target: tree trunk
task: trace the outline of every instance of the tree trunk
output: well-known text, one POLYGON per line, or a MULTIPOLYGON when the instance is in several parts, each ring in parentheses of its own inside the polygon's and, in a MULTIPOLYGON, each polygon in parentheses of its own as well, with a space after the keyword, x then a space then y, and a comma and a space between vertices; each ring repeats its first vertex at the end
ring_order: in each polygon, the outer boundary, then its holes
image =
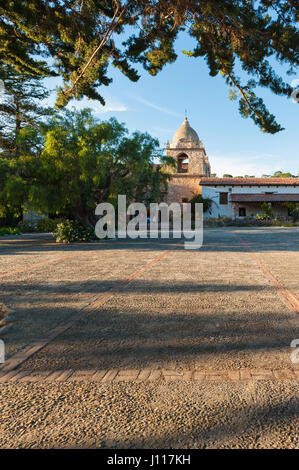
POLYGON ((75 219, 76 220, 81 223, 82 226, 86 228, 89 227, 94 227, 95 219, 93 212, 93 211, 85 209, 82 209, 82 207, 77 207, 73 209, 72 214, 75 219))

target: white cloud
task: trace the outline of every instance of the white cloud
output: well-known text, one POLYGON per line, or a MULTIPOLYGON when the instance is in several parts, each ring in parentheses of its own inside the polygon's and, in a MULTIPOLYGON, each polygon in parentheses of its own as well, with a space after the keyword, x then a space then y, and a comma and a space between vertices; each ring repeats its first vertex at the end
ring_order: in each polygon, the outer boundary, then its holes
POLYGON ((126 95, 138 102, 154 109, 160 112, 171 115, 176 116, 176 117, 181 115, 177 113, 166 108, 162 107, 159 106, 154 103, 143 98, 133 94, 128 94, 126 95))
POLYGON ((127 108, 123 105, 119 104, 121 105, 114 105, 106 106, 104 107, 102 112, 104 113, 107 112, 123 112, 127 111, 127 108))
MULTIPOLYGON (((105 100, 105 107, 98 101, 89 99, 86 97, 80 100, 73 99, 67 104, 66 108, 69 109, 75 108, 74 109, 79 111, 85 108, 90 108, 94 113, 99 115, 111 112, 124 112, 129 109, 122 103, 115 99, 108 96, 105 100)), ((52 89, 50 96, 43 101, 43 105, 46 106, 54 107, 57 96, 56 91, 52 89)))
POLYGON ((99 101, 95 100, 89 100, 88 98, 84 98, 80 101, 74 100, 68 103, 67 108, 70 109, 74 108, 77 110, 81 110, 85 108, 90 108, 96 114, 104 114, 110 112, 123 112, 127 111, 127 107, 122 103, 109 99, 107 99, 104 107, 99 101))

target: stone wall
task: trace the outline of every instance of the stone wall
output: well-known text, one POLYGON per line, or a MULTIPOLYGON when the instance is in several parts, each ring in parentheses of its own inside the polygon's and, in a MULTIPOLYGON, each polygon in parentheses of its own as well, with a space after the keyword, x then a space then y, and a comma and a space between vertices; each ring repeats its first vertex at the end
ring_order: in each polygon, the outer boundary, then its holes
POLYGON ((175 159, 177 163, 177 168, 169 168, 168 171, 173 174, 169 183, 169 188, 168 192, 165 196, 164 201, 168 203, 177 202, 181 203, 183 199, 187 199, 188 201, 197 194, 201 194, 201 189, 199 185, 199 182, 202 177, 210 177, 210 167, 209 160, 204 147, 201 142, 197 143, 184 141, 185 142, 178 142, 176 146, 171 148, 168 144, 167 151, 167 155, 175 159), (184 156, 188 160, 188 164, 182 164, 184 156), (180 172, 181 169, 185 172, 180 172))
POLYGON ((168 203, 176 202, 181 203, 184 198, 189 200, 194 196, 201 193, 201 187, 199 186, 199 182, 203 175, 176 174, 174 174, 168 184, 168 191, 165 196, 164 201, 168 203))
MULTIPOLYGON (((208 159, 205 152, 205 148, 189 148, 185 147, 180 149, 167 149, 167 155, 173 157, 177 162, 180 155, 185 155, 188 159, 188 173, 196 175, 196 174, 200 174, 206 176, 210 176, 210 167, 208 159)), ((174 172, 177 170, 171 170, 174 172)))

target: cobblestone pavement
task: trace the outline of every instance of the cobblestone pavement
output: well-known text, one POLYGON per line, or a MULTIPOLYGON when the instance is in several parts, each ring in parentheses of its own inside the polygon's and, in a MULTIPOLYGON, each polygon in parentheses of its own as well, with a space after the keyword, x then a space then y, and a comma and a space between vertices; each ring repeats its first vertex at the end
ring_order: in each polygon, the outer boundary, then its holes
POLYGON ((204 234, 204 246, 199 250, 184 250, 180 240, 113 241, 65 246, 55 244, 49 237, 9 237, 0 241, 0 261, 1 302, 10 309, 11 322, 0 333, 6 345, 6 361, 0 368, 0 413, 3 418, 0 423, 0 447, 264 447, 298 447, 298 416, 299 366, 291 361, 291 341, 299 337, 299 230, 292 228, 260 228, 256 229, 207 229, 204 234))

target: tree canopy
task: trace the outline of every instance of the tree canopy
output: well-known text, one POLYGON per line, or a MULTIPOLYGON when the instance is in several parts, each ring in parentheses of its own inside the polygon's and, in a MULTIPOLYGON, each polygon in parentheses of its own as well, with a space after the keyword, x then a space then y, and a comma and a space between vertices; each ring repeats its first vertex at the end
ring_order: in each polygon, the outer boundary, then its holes
POLYGON ((299 174, 295 175, 289 172, 283 172, 279 170, 277 171, 276 171, 272 174, 263 174, 262 177, 277 178, 292 178, 299 177, 299 174))
POLYGON ((45 99, 49 94, 45 87, 41 84, 41 78, 24 74, 17 73, 11 65, 4 65, 0 66, 0 79, 4 84, 0 99, 0 156, 12 157, 16 158, 19 156, 21 147, 28 151, 32 146, 36 133, 35 131, 39 124, 40 118, 47 113, 47 109, 41 105, 41 100, 45 99))
MULTIPOLYGON (((116 205, 118 194, 125 194, 129 204, 133 199, 149 203, 160 199, 163 188, 167 188, 168 175, 163 171, 163 167, 155 164, 155 158, 159 157, 159 142, 146 133, 136 132, 129 136, 126 128, 114 118, 100 122, 93 117, 89 108, 81 111, 65 111, 53 115, 47 123, 41 124, 40 132, 43 141, 38 157, 34 154, 23 154, 17 159, 0 159, 0 216, 5 216, 5 209, 20 215, 25 204, 31 209, 49 213, 67 215, 78 221, 85 226, 92 225, 95 220, 94 213, 96 205, 101 202, 110 202, 116 205)), ((160 157, 166 163, 172 163, 172 158, 160 157)))
POLYGON ((275 69, 273 63, 286 65, 289 74, 294 72, 299 62, 299 34, 295 24, 298 19, 298 0, 99 0, 17 0, 13 2, 2 2, 0 9, 0 63, 13 65, 18 72, 34 74, 38 76, 62 76, 65 85, 59 90, 56 106, 61 108, 73 97, 79 98, 85 96, 105 102, 98 89, 100 85, 108 86, 111 81, 108 72, 109 63, 118 68, 133 81, 140 79, 134 64, 141 64, 150 74, 155 75, 167 64, 176 60, 174 42, 180 30, 184 29, 196 40, 195 50, 184 52, 189 56, 205 58, 211 77, 221 73, 230 88, 230 98, 239 100, 239 109, 242 116, 251 118, 264 132, 275 133, 282 129, 255 90, 259 86, 268 88, 277 95, 290 96, 292 89, 275 69), (238 75, 237 71, 240 66, 249 79, 244 82, 238 75))

